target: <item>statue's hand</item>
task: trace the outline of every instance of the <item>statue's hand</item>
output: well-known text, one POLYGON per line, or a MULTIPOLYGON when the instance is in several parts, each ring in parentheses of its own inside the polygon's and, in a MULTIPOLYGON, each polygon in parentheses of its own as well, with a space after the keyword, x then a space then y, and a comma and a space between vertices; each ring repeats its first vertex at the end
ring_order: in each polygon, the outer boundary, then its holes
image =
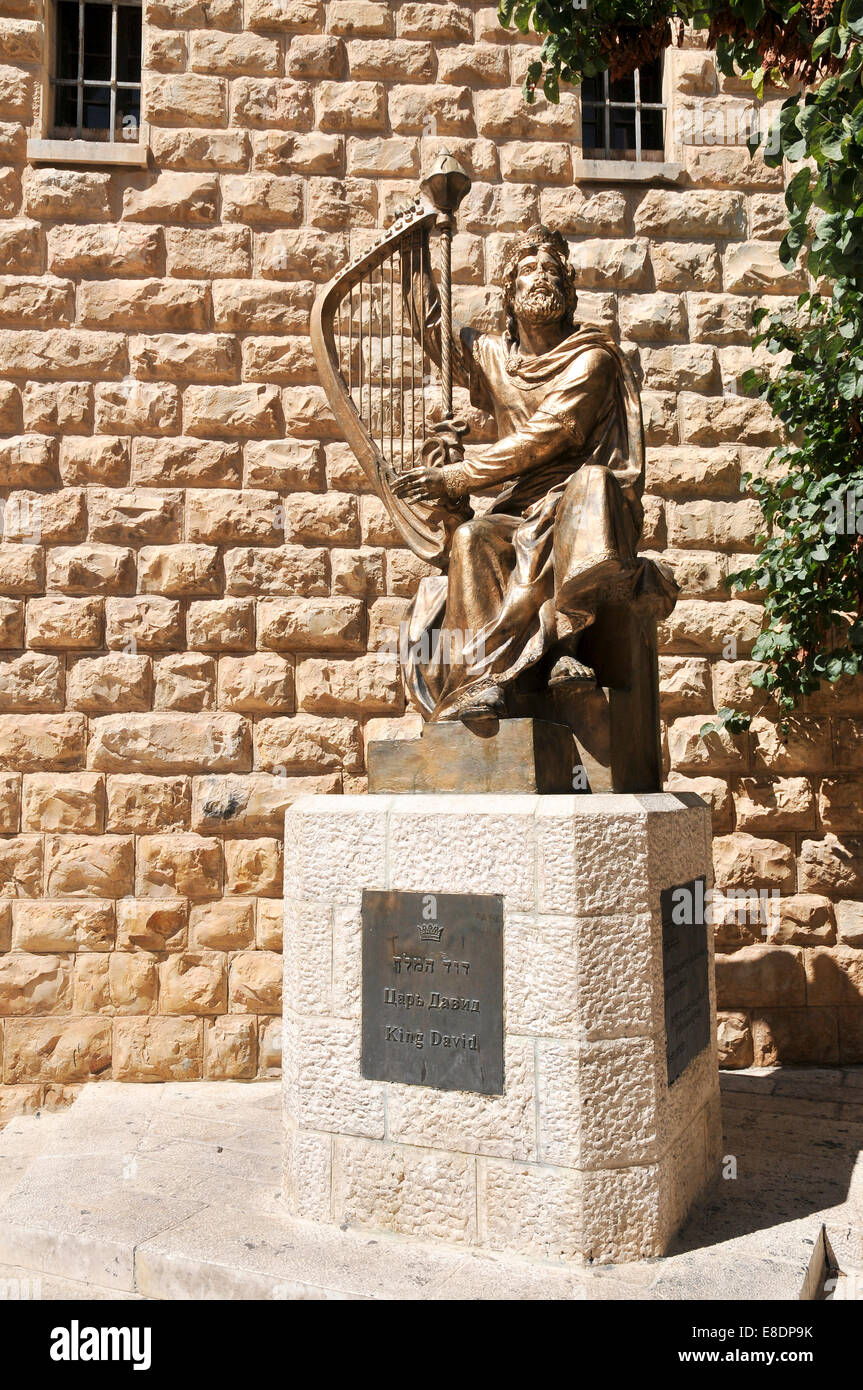
POLYGON ((445 479, 441 467, 421 467, 406 472, 398 477, 391 485, 394 494, 408 502, 433 502, 445 500, 448 496, 445 479))

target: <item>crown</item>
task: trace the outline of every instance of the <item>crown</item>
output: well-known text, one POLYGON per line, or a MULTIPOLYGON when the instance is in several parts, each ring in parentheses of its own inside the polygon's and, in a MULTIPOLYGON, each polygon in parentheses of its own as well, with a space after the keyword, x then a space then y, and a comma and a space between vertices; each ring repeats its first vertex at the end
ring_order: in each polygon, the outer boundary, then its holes
POLYGON ((429 941, 440 942, 443 931, 443 927, 435 922, 417 923, 417 931, 420 939, 429 941))

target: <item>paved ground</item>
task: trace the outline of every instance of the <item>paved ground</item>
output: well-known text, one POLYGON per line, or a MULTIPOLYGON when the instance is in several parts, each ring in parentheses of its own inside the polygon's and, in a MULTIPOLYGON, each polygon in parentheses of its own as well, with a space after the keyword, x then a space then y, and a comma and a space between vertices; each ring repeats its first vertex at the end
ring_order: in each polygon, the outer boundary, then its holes
POLYGON ((791 1299, 819 1296, 824 1276, 824 1229, 840 1270, 836 1297, 863 1296, 863 1068, 842 1071, 800 1068, 723 1074, 726 1173, 713 1199, 694 1216, 669 1257, 630 1266, 570 1269, 322 1228, 284 1217, 280 1200, 280 1099, 278 1083, 100 1084, 89 1086, 69 1111, 13 1120, 0 1135, 0 1297, 89 1298, 666 1299, 791 1299))

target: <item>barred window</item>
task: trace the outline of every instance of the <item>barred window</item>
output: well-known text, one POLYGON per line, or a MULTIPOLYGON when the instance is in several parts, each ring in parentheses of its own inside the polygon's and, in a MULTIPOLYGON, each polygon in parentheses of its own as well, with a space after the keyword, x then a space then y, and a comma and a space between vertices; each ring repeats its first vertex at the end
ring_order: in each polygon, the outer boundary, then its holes
POLYGON ((56 0, 55 59, 52 81, 54 96, 53 136, 57 138, 109 141, 138 139, 140 122, 142 19, 141 0, 56 0))
POLYGON ((637 69, 627 77, 612 81, 607 71, 582 83, 581 90, 583 154, 586 158, 615 159, 641 161, 660 161, 664 159, 665 117, 666 108, 662 100, 662 60, 658 59, 637 69))

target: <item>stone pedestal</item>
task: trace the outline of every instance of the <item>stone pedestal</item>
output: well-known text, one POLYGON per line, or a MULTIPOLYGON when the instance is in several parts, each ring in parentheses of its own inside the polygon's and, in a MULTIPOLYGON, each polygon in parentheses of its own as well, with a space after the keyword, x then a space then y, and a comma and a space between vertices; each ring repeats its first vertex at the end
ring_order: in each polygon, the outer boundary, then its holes
MULTIPOLYGON (((697 1199, 719 1174, 720 1128, 711 941, 707 926, 672 924, 670 912, 687 915, 685 892, 672 900, 667 890, 710 879, 710 812, 696 796, 658 795, 392 795, 303 798, 286 818, 283 1060, 286 1130, 285 1194, 292 1213, 313 1221, 555 1261, 624 1261, 662 1254, 697 1199), (503 922, 503 1090, 499 1095, 367 1079, 361 1073, 363 890, 501 895, 503 922)), ((416 1012, 420 1026, 434 1026, 427 1009, 416 1012)))

